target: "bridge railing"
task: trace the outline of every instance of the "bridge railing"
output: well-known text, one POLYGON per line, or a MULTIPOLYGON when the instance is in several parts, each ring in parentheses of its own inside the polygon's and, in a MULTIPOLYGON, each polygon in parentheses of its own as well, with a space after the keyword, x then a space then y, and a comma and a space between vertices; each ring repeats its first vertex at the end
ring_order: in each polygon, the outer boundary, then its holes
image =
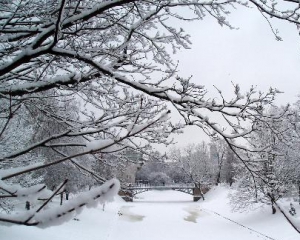
POLYGON ((154 188, 158 189, 171 188, 194 188, 195 186, 195 184, 193 183, 181 183, 163 184, 153 184, 147 183, 149 184, 141 183, 132 183, 130 184, 126 184, 127 188, 132 188, 136 189, 141 188, 139 189, 148 188, 154 188))

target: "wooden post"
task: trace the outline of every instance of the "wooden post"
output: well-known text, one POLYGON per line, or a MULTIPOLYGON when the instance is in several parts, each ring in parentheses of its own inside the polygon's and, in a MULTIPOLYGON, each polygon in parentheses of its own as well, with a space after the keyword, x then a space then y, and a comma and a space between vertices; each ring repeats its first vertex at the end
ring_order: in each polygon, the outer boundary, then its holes
POLYGON ((28 201, 27 200, 25 206, 26 210, 30 210, 30 202, 28 201))
POLYGON ((63 192, 61 192, 60 195, 60 205, 64 204, 63 203, 63 192))

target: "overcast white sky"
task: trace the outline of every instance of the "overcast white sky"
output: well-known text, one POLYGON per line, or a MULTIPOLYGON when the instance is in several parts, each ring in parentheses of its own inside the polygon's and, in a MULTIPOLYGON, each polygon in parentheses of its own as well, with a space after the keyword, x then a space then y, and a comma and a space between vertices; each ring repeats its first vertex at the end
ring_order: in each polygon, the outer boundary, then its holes
MULTIPOLYGON (((217 86, 227 96, 231 96, 232 92, 232 86, 231 81, 240 85, 242 92, 246 92, 252 84, 257 87, 260 91, 266 91, 271 87, 277 88, 283 92, 275 102, 279 105, 284 105, 288 103, 294 103, 300 93, 300 50, 299 45, 300 41, 298 32, 296 26, 288 23, 276 20, 272 21, 273 27, 278 29, 283 41, 276 41, 274 36, 267 22, 259 12, 255 9, 250 9, 242 8, 232 12, 230 21, 233 26, 239 28, 238 30, 231 30, 226 27, 222 27, 213 19, 206 18, 202 21, 192 22, 187 22, 182 24, 183 29, 191 35, 192 45, 192 49, 180 51, 175 57, 179 60, 179 65, 180 75, 186 77, 193 75, 193 82, 203 85, 209 90, 210 95, 217 96, 217 92, 213 86, 217 86)), ((174 138, 181 147, 192 142, 199 142, 206 138, 198 129, 192 128, 186 130, 184 134, 174 138)))

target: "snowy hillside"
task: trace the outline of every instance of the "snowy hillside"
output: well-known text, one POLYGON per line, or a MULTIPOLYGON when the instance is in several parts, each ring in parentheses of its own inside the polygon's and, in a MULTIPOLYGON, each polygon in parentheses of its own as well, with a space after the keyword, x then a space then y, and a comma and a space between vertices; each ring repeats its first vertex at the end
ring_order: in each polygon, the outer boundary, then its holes
MULTIPOLYGON (((245 240, 265 239, 288 240, 293 240, 300 239, 298 234, 287 222, 279 212, 272 216, 269 206, 245 213, 235 213, 231 212, 227 197, 230 190, 225 187, 217 187, 206 194, 206 201, 192 202, 192 196, 182 193, 174 191, 151 191, 139 194, 137 199, 131 203, 127 203, 118 197, 116 201, 105 206, 105 212, 100 205, 97 209, 86 209, 72 220, 62 225, 44 229, 40 229, 35 227, 15 226, 0 226, 0 235, 2 240, 57 240, 61 239, 68 240, 119 240, 123 239, 134 240, 167 240, 200 239, 245 240)), ((300 209, 297 205, 297 212, 300 216, 300 209)))

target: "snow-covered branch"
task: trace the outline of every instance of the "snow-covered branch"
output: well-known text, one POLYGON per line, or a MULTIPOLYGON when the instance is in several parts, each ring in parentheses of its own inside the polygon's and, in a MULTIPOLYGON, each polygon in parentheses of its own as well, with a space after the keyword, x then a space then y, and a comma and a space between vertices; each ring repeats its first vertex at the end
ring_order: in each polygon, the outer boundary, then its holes
MULTIPOLYGON (((117 0, 107 1, 75 0, 47 1, 29 0, 31 1, 2 1, 0 8, 1 12, 0 21, 0 154, 1 180, 19 182, 18 175, 27 176, 32 182, 23 185, 34 185, 39 181, 44 182, 46 174, 55 174, 64 169, 82 171, 104 180, 103 176, 95 173, 91 168, 95 161, 91 156, 98 154, 100 160, 106 154, 128 154, 129 149, 135 153, 147 156, 153 154, 150 144, 157 143, 169 145, 172 141, 169 137, 171 133, 179 131, 183 124, 170 124, 167 103, 172 104, 183 120, 184 124, 197 126, 211 137, 224 139, 236 153, 241 155, 240 159, 252 174, 260 174, 260 169, 255 169, 257 161, 251 156, 259 152, 267 152, 272 144, 263 147, 252 144, 239 145, 237 140, 243 139, 249 142, 252 135, 265 127, 282 139, 285 135, 284 131, 277 131, 268 120, 280 118, 284 113, 268 114, 266 110, 279 92, 272 88, 264 93, 251 88, 244 94, 238 85, 233 85, 232 91, 235 96, 228 101, 216 85, 217 95, 214 99, 208 97, 205 87, 193 83, 191 78, 185 79, 177 75, 177 64, 171 56, 181 49, 187 49, 191 47, 190 35, 177 25, 177 21, 189 21, 204 20, 210 16, 220 25, 232 28, 226 17, 237 6, 254 6, 266 17, 274 17, 299 25, 299 7, 296 1, 289 1, 288 10, 283 10, 285 6, 275 5, 276 1, 249 1, 249 4, 233 0, 204 1, 200 0, 152 1, 117 0), (30 174, 38 174, 37 182, 30 174), (48 170, 57 167, 55 171, 48 170)), ((15 198, 19 196, 18 191, 10 191, 8 187, 0 185, 0 192, 3 197, 15 198)), ((61 210, 60 214, 72 212, 85 202, 79 202, 77 207, 61 210)), ((124 162, 138 163, 125 155, 124 162)), ((33 223, 43 222, 33 218, 33 223)), ((56 217, 50 211, 51 219, 56 217)))
POLYGON ((42 228, 46 227, 60 224, 64 222, 68 221, 81 212, 84 207, 96 207, 99 203, 103 204, 103 203, 112 201, 114 197, 118 192, 120 187, 120 183, 117 179, 113 179, 106 182, 102 185, 89 191, 90 192, 83 193, 71 200, 70 199, 66 205, 60 206, 42 210, 42 206, 37 209, 34 209, 24 214, 19 214, 7 216, 7 215, 0 214, 0 221, 8 223, 24 225, 31 226, 38 226, 42 228))

